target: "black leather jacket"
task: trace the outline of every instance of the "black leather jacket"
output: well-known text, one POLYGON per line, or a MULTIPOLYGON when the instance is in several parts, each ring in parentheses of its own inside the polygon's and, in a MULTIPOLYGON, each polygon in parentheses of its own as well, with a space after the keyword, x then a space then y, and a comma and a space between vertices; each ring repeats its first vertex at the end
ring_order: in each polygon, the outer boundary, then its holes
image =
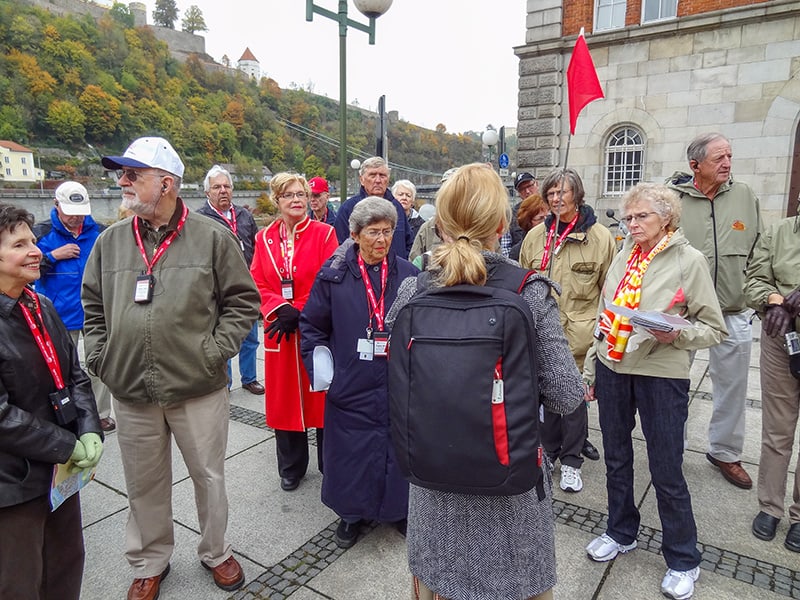
POLYGON ((77 438, 84 433, 93 432, 103 437, 90 380, 80 366, 75 346, 50 301, 43 296, 39 295, 45 326, 52 339, 60 362, 62 375, 77 409, 78 417, 66 428, 58 426, 48 395, 56 390, 51 374, 23 316, 16 299, 0 294, 0 507, 13 506, 49 493, 53 464, 66 462, 73 452, 77 438))

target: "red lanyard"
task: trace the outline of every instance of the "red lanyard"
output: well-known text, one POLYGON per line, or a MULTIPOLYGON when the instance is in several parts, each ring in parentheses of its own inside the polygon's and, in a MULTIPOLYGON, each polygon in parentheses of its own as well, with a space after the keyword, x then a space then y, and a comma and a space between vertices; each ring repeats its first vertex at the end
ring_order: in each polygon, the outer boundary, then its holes
POLYGON ((147 268, 147 275, 151 274, 153 268, 157 262, 164 254, 168 248, 181 231, 187 218, 188 212, 188 208, 185 204, 183 208, 183 213, 174 231, 170 233, 156 250, 153 256, 152 261, 148 261, 141 235, 139 229, 138 217, 133 219, 133 227, 137 245, 147 268))
POLYGON ((236 218, 235 210, 233 205, 231 203, 231 219, 229 219, 220 211, 209 202, 208 204, 223 220, 227 224, 234 234, 238 236, 236 218))
POLYGON ((43 318, 37 296, 25 287, 24 292, 32 301, 41 327, 38 326, 27 306, 23 303, 19 302, 20 307, 31 332, 50 371, 54 383, 57 389, 61 390, 65 388, 61 373, 60 361, 59 360, 51 338, 45 327, 43 318))
POLYGON ((288 229, 282 220, 279 226, 279 237, 281 244, 281 250, 284 267, 285 279, 292 279, 292 262, 294 250, 294 240, 292 240, 291 249, 289 243, 289 234, 288 229))
POLYGON ((381 293, 379 301, 376 297, 362 257, 359 253, 358 258, 358 262, 366 290, 367 297, 370 309, 369 323, 371 327, 372 317, 374 315, 378 331, 384 331, 385 297, 386 284, 388 276, 388 263, 386 258, 383 259, 381 267, 381 293))
MULTIPOLYGON (((548 234, 546 243, 540 266, 540 270, 545 270, 549 262, 552 244, 554 238, 556 233, 559 222, 558 216, 554 214, 554 221, 548 234)), ((580 213, 579 211, 558 239, 552 254, 556 256, 560 250, 564 243, 565 239, 575 226, 577 222, 580 213)))

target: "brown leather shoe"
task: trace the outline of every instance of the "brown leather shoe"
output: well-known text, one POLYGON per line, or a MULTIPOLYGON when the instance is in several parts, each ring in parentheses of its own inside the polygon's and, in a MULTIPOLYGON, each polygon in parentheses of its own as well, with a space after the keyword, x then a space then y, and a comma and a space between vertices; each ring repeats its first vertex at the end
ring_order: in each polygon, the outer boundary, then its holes
POLYGON ((108 433, 112 432, 116 430, 116 423, 114 419, 110 417, 106 418, 102 418, 100 421, 101 428, 103 432, 108 433))
POLYGON ((709 462, 719 468, 724 478, 737 487, 744 489, 752 489, 752 481, 750 477, 741 465, 741 461, 731 462, 726 462, 718 460, 711 455, 707 453, 706 457, 709 462))
POLYGON ((245 580, 243 569, 235 558, 232 556, 216 567, 211 567, 202 562, 203 567, 212 572, 215 584, 220 588, 226 591, 233 591, 239 589, 244 584, 245 580))
POLYGON ((265 387, 257 381, 253 381, 242 385, 242 389, 246 390, 255 395, 261 395, 265 393, 265 387))
POLYGON ((171 569, 169 563, 160 575, 147 578, 138 578, 134 580, 128 591, 127 600, 157 600, 160 592, 160 584, 166 577, 171 569))

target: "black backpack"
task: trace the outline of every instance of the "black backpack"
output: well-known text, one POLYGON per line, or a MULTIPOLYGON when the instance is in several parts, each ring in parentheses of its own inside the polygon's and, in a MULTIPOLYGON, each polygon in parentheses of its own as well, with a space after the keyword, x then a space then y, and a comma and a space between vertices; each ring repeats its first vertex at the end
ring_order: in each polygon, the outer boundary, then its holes
MULTIPOLYGON (((534 325, 530 307, 518 294, 531 272, 508 264, 491 265, 486 286, 461 285, 427 289, 416 295, 399 311, 391 335, 389 361, 389 387, 391 434, 400 471, 415 485, 442 491, 484 495, 511 495, 523 493, 536 486, 541 500, 544 496, 541 468, 542 457, 538 432, 539 414, 537 371, 533 342, 534 325)), ((428 273, 421 273, 417 286, 424 288, 428 273)))

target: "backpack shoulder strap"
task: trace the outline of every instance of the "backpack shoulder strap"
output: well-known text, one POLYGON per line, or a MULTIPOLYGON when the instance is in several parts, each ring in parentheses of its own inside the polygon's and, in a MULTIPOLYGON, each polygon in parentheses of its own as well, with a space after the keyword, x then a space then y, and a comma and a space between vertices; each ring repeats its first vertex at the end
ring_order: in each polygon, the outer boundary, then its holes
POLYGON ((520 294, 528 278, 536 272, 507 263, 493 263, 488 270, 488 277, 485 285, 508 290, 520 294))

